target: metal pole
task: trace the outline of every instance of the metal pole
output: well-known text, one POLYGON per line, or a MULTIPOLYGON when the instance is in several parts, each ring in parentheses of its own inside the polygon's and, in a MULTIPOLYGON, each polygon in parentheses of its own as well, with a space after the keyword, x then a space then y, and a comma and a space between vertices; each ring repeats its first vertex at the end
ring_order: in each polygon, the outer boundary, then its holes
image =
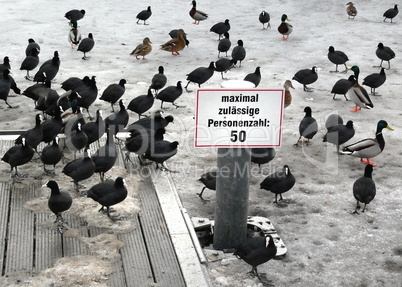
POLYGON ((250 151, 246 148, 218 148, 218 154, 217 165, 218 171, 216 189, 216 203, 214 228, 213 247, 218 250, 230 250, 235 248, 241 244, 246 238, 247 232, 247 221, 248 211, 249 189, 250 165, 250 151))

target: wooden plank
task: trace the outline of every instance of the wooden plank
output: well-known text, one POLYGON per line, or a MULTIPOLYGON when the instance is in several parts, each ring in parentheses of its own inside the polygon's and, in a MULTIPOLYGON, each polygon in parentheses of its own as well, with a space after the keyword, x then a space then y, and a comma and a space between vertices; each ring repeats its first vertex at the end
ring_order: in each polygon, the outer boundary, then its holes
POLYGON ((0 268, 2 268, 4 263, 4 259, 6 244, 6 240, 8 225, 8 215, 10 206, 9 206, 11 194, 10 188, 10 184, 8 183, 0 183, 0 221, 1 219, 0 226, 0 268))
POLYGON ((86 223, 79 217, 74 214, 67 212, 63 213, 63 217, 66 221, 66 225, 71 229, 74 229, 79 232, 74 236, 68 236, 69 231, 65 231, 65 234, 63 234, 63 257, 68 257, 83 254, 90 254, 86 244, 82 242, 81 237, 88 237, 88 231, 86 223))
POLYGON ((49 228, 49 221, 54 221, 55 217, 53 214, 47 213, 37 213, 36 216, 35 226, 36 230, 35 251, 35 267, 36 273, 42 270, 49 268, 53 266, 55 260, 62 257, 62 240, 60 235, 55 228, 49 228))
POLYGON ((32 275, 33 271, 34 255, 34 223, 35 215, 32 213, 24 210, 23 206, 25 203, 33 198, 33 193, 31 187, 28 191, 26 187, 18 188, 15 186, 11 186, 11 197, 9 225, 9 231, 7 241, 7 250, 5 266, 5 275, 16 273, 23 273, 32 275))
POLYGON ((141 224, 145 238, 150 259, 155 278, 155 282, 163 286, 186 286, 184 280, 170 237, 155 191, 151 185, 149 178, 147 178, 139 189, 140 191, 140 196, 143 208, 140 213, 141 224))
POLYGON ((136 215, 133 220, 137 228, 130 232, 130 233, 119 235, 119 239, 125 244, 121 250, 121 252, 123 267, 127 284, 127 286, 150 286, 154 281, 152 272, 145 243, 141 229, 139 220, 136 215))

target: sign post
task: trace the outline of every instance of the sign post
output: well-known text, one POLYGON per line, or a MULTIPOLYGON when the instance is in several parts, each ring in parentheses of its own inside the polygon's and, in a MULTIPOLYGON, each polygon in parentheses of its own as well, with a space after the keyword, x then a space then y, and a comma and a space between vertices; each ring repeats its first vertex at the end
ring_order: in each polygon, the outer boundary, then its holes
POLYGON ((239 90, 217 89, 215 90, 198 90, 196 101, 196 120, 195 147, 218 147, 216 197, 216 203, 213 247, 219 250, 230 250, 236 247, 246 239, 247 231, 250 166, 251 153, 249 148, 260 147, 280 147, 281 138, 283 103, 284 90, 239 90))

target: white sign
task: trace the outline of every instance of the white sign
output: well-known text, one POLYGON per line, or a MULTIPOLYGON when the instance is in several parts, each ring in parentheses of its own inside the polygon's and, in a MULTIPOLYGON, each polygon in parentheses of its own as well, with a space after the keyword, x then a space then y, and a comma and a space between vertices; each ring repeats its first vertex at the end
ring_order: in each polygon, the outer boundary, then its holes
POLYGON ((280 146, 281 142, 284 100, 284 90, 278 90, 254 89, 247 90, 211 89, 201 89, 197 91, 196 100, 196 118, 195 147, 275 147, 280 146))

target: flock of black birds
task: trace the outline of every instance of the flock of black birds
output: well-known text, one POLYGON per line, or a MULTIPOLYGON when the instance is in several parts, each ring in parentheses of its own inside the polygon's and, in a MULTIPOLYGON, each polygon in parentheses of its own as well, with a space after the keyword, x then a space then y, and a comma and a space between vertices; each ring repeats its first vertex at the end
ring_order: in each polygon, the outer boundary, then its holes
MULTIPOLYGON (((21 93, 10 73, 10 60, 7 55, 0 67, 0 98, 11 108, 7 100, 10 90, 32 99, 39 113, 35 116, 35 126, 21 134, 10 149, 4 154, 2 160, 10 165, 12 179, 24 177, 16 169, 31 161, 35 153, 39 154, 46 174, 54 174, 55 166, 63 160, 65 148, 74 153, 74 159, 64 165, 62 172, 73 180, 76 191, 80 192, 79 183, 98 172, 101 182, 90 188, 86 194, 100 204, 110 218, 110 207, 124 200, 128 196, 124 178, 118 177, 114 180, 105 180, 105 175, 114 165, 117 159, 116 134, 123 131, 130 133, 123 143, 129 160, 129 153, 137 154, 141 163, 155 162, 157 168, 169 170, 163 163, 177 153, 179 142, 164 140, 165 129, 174 119, 172 115, 165 116, 160 110, 148 117, 143 116, 154 105, 155 99, 161 100, 161 110, 166 102, 178 108, 176 101, 183 93, 182 81, 178 81, 176 85, 165 87, 167 81, 163 66, 158 67, 158 73, 153 76, 147 94, 134 97, 126 107, 121 99, 125 92, 125 78, 108 86, 99 99, 110 103, 113 113, 103 120, 102 110, 97 110, 94 122, 89 110, 99 95, 95 76, 82 78, 72 77, 63 82, 61 86, 65 93, 60 95, 50 87, 59 70, 60 60, 58 51, 54 51, 54 57, 43 63, 32 78, 29 73, 39 66, 40 46, 30 37, 25 52, 26 56, 19 70, 26 70, 26 79, 37 82, 21 93), (106 144, 92 154, 89 145, 98 141, 105 133, 107 137, 106 144), (130 124, 128 110, 138 114, 138 120, 130 124), (59 145, 59 134, 65 135, 65 147, 59 145), (85 108, 91 121, 87 122, 82 113, 85 108), (38 147, 41 142, 48 144, 39 152, 38 147), (76 154, 82 150, 84 156, 76 158, 76 154), (115 103, 119 104, 119 111, 114 112, 115 103), (47 165, 53 165, 53 170, 46 169, 47 165)), ((365 139, 349 145, 340 150, 340 146, 350 140, 355 134, 352 120, 343 125, 343 119, 337 115, 331 115, 326 122, 327 132, 322 141, 336 145, 338 153, 359 157, 366 165, 364 176, 356 180, 353 186, 353 194, 357 201, 356 214, 362 202, 365 206, 375 197, 376 189, 372 179, 373 163, 369 160, 384 151, 385 142, 381 132, 385 128, 391 129, 385 120, 379 120, 375 139, 365 139)), ((232 45, 229 37, 230 23, 227 19, 212 26, 210 31, 218 35, 218 60, 211 62, 208 67, 199 67, 187 74, 186 92, 190 83, 195 83, 199 87, 210 79, 215 71, 220 72, 223 80, 223 74, 246 59, 246 50, 240 38, 231 53, 231 59, 219 57, 222 52, 227 56, 232 45)), ((358 82, 359 66, 347 67, 348 56, 330 45, 327 59, 337 66, 333 72, 338 72, 338 65, 345 65, 345 71, 352 70, 354 75, 336 82, 330 93, 344 95, 345 99, 354 101, 356 107, 353 111, 374 107, 369 95, 358 82)), ((238 247, 234 254, 252 266, 252 271, 259 277, 257 266, 273 258, 277 251, 271 235, 263 237, 251 238, 238 247)), ((69 40, 72 46, 83 53, 83 60, 89 59, 87 55, 95 46, 94 36, 90 32, 87 38, 82 38, 77 24, 85 15, 85 10, 71 10, 64 15, 70 22, 69 40)), ((275 203, 283 199, 282 194, 290 190, 295 184, 296 180, 288 165, 284 165, 283 170, 270 174, 261 182, 260 187, 275 194, 275 203)), ((380 72, 366 76, 362 84, 371 88, 371 95, 376 95, 375 90, 386 82, 385 70, 391 68, 390 61, 396 56, 391 48, 378 43, 376 54, 381 61, 380 72), (382 67, 383 61, 388 62, 388 68, 382 67)), ((68 192, 60 190, 57 182, 50 180, 44 185, 52 190, 48 203, 49 208, 56 216, 56 222, 63 222, 61 214, 72 206, 72 199, 68 192)), ((300 136, 295 146, 308 145, 318 131, 317 121, 313 118, 311 107, 305 107, 305 117, 300 121, 299 130, 300 136)), ((318 80, 317 67, 299 70, 292 79, 303 85, 303 91, 312 92, 308 86, 318 80)), ((189 44, 185 33, 179 29, 162 48, 176 55, 189 44)), ((251 149, 251 160, 260 166, 274 159, 276 150, 272 148, 251 149)), ((202 196, 205 188, 216 190, 217 171, 202 174, 200 180, 205 186, 198 195, 203 201, 208 202, 202 196)), ((286 41, 293 30, 284 13, 278 31, 286 41)), ((193 8, 188 12, 197 24, 208 18, 208 14, 196 9, 196 1, 192 1, 193 8)), ((247 75, 243 80, 252 82, 257 88, 261 80, 261 67, 256 67, 255 72, 247 75)), ((137 25, 141 20, 145 26, 152 14, 150 6, 137 14, 137 25)), ((258 18, 264 29, 270 27, 270 14, 263 10, 258 18)), ((394 18, 398 13, 397 5, 384 13, 384 20, 394 18)), ((347 12, 350 17, 356 17, 357 11, 350 1, 347 12)), ((145 47, 132 54, 145 56, 151 51, 145 47)), ((144 40, 143 45, 150 45, 150 40, 144 40)))

